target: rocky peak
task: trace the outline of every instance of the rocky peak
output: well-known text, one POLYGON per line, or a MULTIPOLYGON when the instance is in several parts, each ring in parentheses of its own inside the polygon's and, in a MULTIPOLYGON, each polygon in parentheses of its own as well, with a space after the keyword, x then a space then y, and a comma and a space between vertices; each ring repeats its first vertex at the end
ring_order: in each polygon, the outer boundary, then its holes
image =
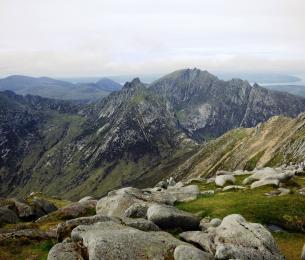
POLYGON ((131 89, 131 88, 135 89, 144 85, 140 80, 139 78, 135 78, 130 82, 126 82, 124 85, 123 89, 131 89))

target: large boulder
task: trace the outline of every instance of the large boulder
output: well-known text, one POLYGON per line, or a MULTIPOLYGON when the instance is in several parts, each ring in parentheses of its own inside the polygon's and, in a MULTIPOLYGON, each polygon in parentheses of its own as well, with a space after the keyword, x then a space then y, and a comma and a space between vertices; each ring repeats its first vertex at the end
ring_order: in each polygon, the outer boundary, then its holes
POLYGON ((199 224, 199 219, 195 216, 187 212, 178 209, 172 206, 155 204, 151 206, 150 206, 147 211, 147 218, 153 222, 158 226, 161 228, 177 228, 179 227, 185 230, 193 230, 198 228, 199 224))
POLYGON ((244 186, 245 185, 250 184, 256 181, 265 180, 278 180, 278 182, 285 183, 295 176, 295 171, 288 170, 276 169, 268 167, 258 170, 255 170, 253 174, 252 174, 243 181, 244 186))
POLYGON ((32 205, 35 207, 36 211, 42 211, 43 216, 44 215, 52 212, 57 210, 58 209, 54 204, 50 202, 45 199, 43 199, 38 197, 34 197, 32 201, 32 205))
POLYGON ((9 224, 16 223, 20 220, 19 219, 15 211, 14 211, 7 205, 8 206, 4 206, 0 207, 0 226, 4 224, 9 224))
POLYGON ((262 259, 267 260, 280 259, 284 259, 279 250, 270 232, 260 224, 247 222, 241 215, 233 214, 224 218, 219 226, 215 227, 210 226, 204 231, 190 231, 181 233, 180 236, 183 240, 195 244, 205 251, 214 255, 216 259, 262 259))
POLYGON ((113 222, 101 222, 93 225, 76 227, 72 232, 71 237, 74 242, 82 241, 83 245, 87 248, 88 256, 90 260, 98 260, 102 259, 107 260, 120 259, 124 260, 129 259, 137 260, 148 259, 173 259, 174 251, 177 246, 185 244, 166 232, 145 232, 113 222))
POLYGON ((99 222, 111 221, 119 223, 121 222, 119 220, 115 218, 102 215, 93 215, 95 216, 82 217, 69 220, 66 221, 62 223, 58 224, 56 231, 57 236, 57 240, 60 242, 66 237, 70 236, 71 232, 76 226, 81 225, 90 225, 99 222))
POLYGON ((236 180, 234 176, 232 175, 219 175, 217 176, 216 176, 215 180, 215 184, 218 186, 222 187, 226 184, 228 183, 233 184, 234 184, 236 180))
POLYGON ((96 213, 95 207, 96 209, 96 201, 92 200, 88 200, 90 201, 80 202, 74 202, 47 215, 42 217, 35 221, 38 223, 46 221, 50 219, 64 219, 64 220, 77 218, 85 216, 89 216, 97 214, 96 213))
POLYGON ((8 199, 14 203, 16 210, 16 212, 19 218, 25 220, 29 220, 37 218, 37 215, 34 208, 26 203, 13 198, 10 198, 12 199, 8 199))
POLYGON ((131 206, 136 203, 138 204, 142 204, 144 200, 141 200, 134 196, 126 193, 122 193, 124 194, 117 194, 109 195, 100 199, 97 203, 96 208, 97 215, 98 214, 104 215, 106 216, 121 217, 125 216, 125 211, 131 206))
POLYGON ((213 255, 212 255, 197 248, 192 246, 185 245, 181 245, 177 247, 176 246, 174 253, 174 259, 177 260, 212 260, 214 259, 213 255))
POLYGON ((47 260, 84 260, 82 251, 81 249, 76 243, 72 242, 70 243, 59 243, 53 246, 50 251, 49 251, 47 260))
POLYGON ((182 187, 169 186, 167 190, 161 192, 163 193, 167 193, 175 197, 176 201, 179 202, 186 202, 197 199, 197 197, 200 193, 199 187, 196 185, 190 185, 182 187))
POLYGON ((283 259, 283 258, 270 232, 260 224, 247 222, 241 215, 234 214, 228 216, 223 219, 221 224, 216 228, 215 245, 216 252, 215 253, 215 257, 219 259, 248 259, 250 255, 252 259, 263 259, 268 260, 279 259, 283 259))

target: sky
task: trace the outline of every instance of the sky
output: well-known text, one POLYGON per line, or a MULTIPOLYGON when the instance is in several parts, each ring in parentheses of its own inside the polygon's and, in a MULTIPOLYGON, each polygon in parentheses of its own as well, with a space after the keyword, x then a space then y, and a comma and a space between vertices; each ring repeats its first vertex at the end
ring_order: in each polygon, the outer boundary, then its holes
POLYGON ((164 73, 187 67, 195 67, 211 71, 236 72, 269 72, 299 74, 305 72, 305 0, 299 0, 101 0, 0 0, 0 76, 19 74, 38 76, 76 77, 87 76, 164 73))

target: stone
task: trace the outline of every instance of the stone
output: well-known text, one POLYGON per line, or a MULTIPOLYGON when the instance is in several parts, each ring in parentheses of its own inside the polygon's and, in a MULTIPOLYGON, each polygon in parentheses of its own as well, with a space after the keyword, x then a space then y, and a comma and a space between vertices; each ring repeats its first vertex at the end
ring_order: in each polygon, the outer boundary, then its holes
POLYGON ((173 177, 171 177, 166 181, 168 182, 168 186, 175 186, 176 184, 176 183, 173 177))
POLYGON ((57 207, 52 203, 44 199, 36 197, 34 197, 32 201, 32 203, 36 209, 41 210, 45 213, 43 214, 47 214, 57 210, 57 207))
POLYGON ((94 198, 90 196, 85 196, 87 197, 84 197, 77 202, 85 202, 89 200, 94 200, 94 198))
POLYGON ((139 230, 113 222, 101 222, 93 225, 83 226, 79 226, 74 229, 71 234, 71 238, 75 242, 81 241, 87 249, 89 260, 112 260, 114 259, 119 260, 134 259, 132 260, 153 259, 173 259, 174 251, 177 246, 186 244, 183 242, 178 240, 168 233, 159 231, 151 233, 152 232, 146 232, 139 230))
POLYGON ((216 234, 214 239, 215 243, 215 259, 247 259, 250 255, 252 259, 284 259, 279 250, 270 232, 260 224, 247 222, 241 215, 235 214, 228 216, 223 219, 221 224, 216 229, 216 234))
POLYGON ((135 219, 129 218, 122 218, 121 220, 123 224, 127 225, 127 226, 131 227, 144 231, 160 231, 160 228, 155 224, 153 222, 146 219, 140 218, 135 219))
POLYGON ((109 195, 100 199, 97 203, 96 208, 97 215, 98 214, 104 215, 106 216, 121 217, 125 216, 125 211, 131 206, 136 203, 139 204, 143 203, 143 200, 141 200, 132 195, 124 193, 125 194, 119 194, 109 195))
POLYGON ((15 199, 11 198, 13 199, 8 199, 14 203, 17 211, 17 214, 20 219, 27 220, 31 220, 37 217, 35 212, 34 208, 24 202, 18 201, 20 200, 15 199))
POLYGON ((291 193, 291 190, 286 188, 278 188, 278 189, 280 192, 279 196, 282 196, 287 195, 291 193))
POLYGON ((213 190, 209 190, 205 191, 201 191, 200 194, 201 195, 214 195, 215 193, 215 191, 213 190))
POLYGON ((232 175, 219 175, 217 176, 216 176, 215 180, 215 184, 218 186, 222 187, 227 183, 234 184, 236 180, 234 176, 232 175))
POLYGON ((216 227, 220 225, 222 221, 222 220, 218 218, 214 218, 210 221, 210 225, 213 227, 216 227))
POLYGON ((67 242, 69 243, 59 243, 53 246, 50 251, 49 251, 47 260, 84 260, 83 255, 82 257, 82 252, 80 248, 76 243, 72 242, 67 242))
POLYGON ((0 226, 4 224, 11 224, 16 223, 20 220, 19 219, 17 215, 16 212, 10 209, 9 206, 4 206, 0 207, 0 226))
POLYGON ((125 210, 124 215, 125 217, 132 218, 146 218, 147 213, 148 205, 144 203, 135 203, 130 206, 130 207, 125 210))
POLYGON ((179 227, 185 230, 193 230, 198 228, 199 224, 199 219, 195 216, 187 212, 178 209, 172 206, 155 204, 151 206, 150 206, 147 211, 147 219, 153 222, 158 226, 161 228, 177 228, 179 227))
POLYGON ((225 187, 221 190, 223 191, 227 191, 238 190, 242 190, 246 189, 246 187, 237 185, 229 185, 225 187))
POLYGON ((79 225, 90 225, 99 222, 113 221, 114 222, 120 223, 120 221, 119 220, 115 218, 102 215, 95 215, 93 216, 83 217, 72 219, 62 223, 58 224, 56 231, 57 239, 60 243, 64 238, 68 237, 73 229, 74 228, 79 225))
POLYGON ((279 181, 278 179, 261 179, 263 180, 259 180, 252 183, 250 187, 252 188, 250 189, 253 189, 268 185, 274 186, 278 187, 280 182, 279 181))
POLYGON ((209 253, 210 254, 214 255, 214 245, 213 241, 215 234, 211 232, 211 233, 200 231, 187 231, 180 234, 179 233, 179 237, 183 239, 184 241, 195 244, 196 245, 201 247, 204 251, 209 253))
POLYGON ((210 219, 209 217, 204 217, 206 218, 201 219, 199 225, 199 226, 202 231, 206 231, 210 226, 211 228, 210 219))
POLYGON ((190 185, 179 188, 173 187, 167 187, 169 188, 165 191, 162 192, 165 193, 169 194, 174 197, 175 197, 177 203, 178 202, 186 202, 191 201, 197 199, 197 198, 200 193, 200 191, 198 185, 190 185))
POLYGON ((59 219, 64 219, 64 220, 77 218, 85 216, 95 215, 95 213, 96 201, 90 200, 89 201, 81 202, 74 202, 64 207, 52 212, 47 215, 40 218, 35 221, 38 223, 40 223, 54 218, 59 219))
POLYGON ((168 185, 168 182, 166 181, 162 181, 158 182, 155 186, 155 187, 160 188, 167 189, 168 185))
POLYGON ((192 246, 181 245, 177 247, 176 246, 174 253, 174 259, 177 260, 212 260, 214 259, 213 255, 207 253, 197 248, 192 246))

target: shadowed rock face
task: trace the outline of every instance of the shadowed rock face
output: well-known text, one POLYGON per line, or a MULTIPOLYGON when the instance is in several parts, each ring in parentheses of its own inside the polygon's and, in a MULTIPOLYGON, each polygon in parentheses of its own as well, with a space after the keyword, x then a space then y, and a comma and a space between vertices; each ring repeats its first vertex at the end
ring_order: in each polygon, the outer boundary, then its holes
POLYGON ((174 72, 152 83, 150 88, 161 95, 168 100, 169 105, 175 109, 179 121, 183 127, 192 133, 193 137, 199 140, 206 138, 219 136, 229 130, 240 126, 251 127, 275 115, 280 115, 295 116, 305 110, 305 99, 287 93, 268 90, 257 85, 252 86, 246 81, 238 79, 234 79, 227 81, 220 80, 209 72, 196 69, 187 69, 174 72))

